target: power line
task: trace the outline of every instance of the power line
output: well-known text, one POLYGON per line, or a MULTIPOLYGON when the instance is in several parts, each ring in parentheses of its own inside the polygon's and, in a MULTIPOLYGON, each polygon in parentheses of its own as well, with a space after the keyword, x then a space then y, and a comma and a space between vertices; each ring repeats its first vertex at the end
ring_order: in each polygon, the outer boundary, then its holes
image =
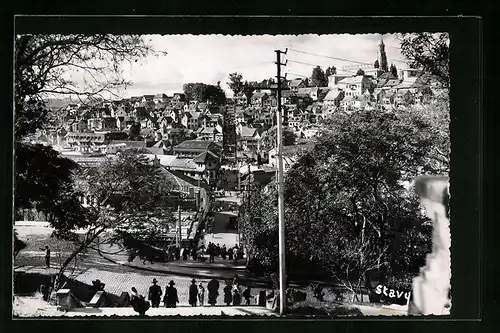
POLYGON ((295 73, 287 72, 287 74, 298 76, 304 77, 308 78, 308 76, 300 74, 295 73))
POLYGON ((322 57, 337 60, 344 61, 361 64, 366 64, 371 65, 371 64, 366 62, 362 62, 346 59, 335 57, 328 56, 324 55, 316 54, 308 52, 292 49, 288 49, 290 50, 299 53, 308 54, 310 55, 322 57))
MULTIPOLYGON (((318 67, 322 67, 317 64, 313 64, 299 61, 291 60, 287 60, 288 62, 293 63, 297 63, 309 66, 318 67)), ((356 74, 357 72, 358 71, 348 70, 342 70, 342 72, 351 73, 356 74)))

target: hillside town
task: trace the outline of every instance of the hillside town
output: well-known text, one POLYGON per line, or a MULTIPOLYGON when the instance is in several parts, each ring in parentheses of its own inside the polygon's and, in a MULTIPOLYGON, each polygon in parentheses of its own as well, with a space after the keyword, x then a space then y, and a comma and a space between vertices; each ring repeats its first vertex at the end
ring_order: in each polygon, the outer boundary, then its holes
MULTIPOLYGON (((28 144, 45 146, 77 164, 82 177, 74 182, 79 189, 77 202, 93 214, 103 214, 89 225, 75 223, 88 248, 82 245, 69 260, 50 263, 51 254, 49 246, 27 249, 16 257, 19 281, 34 273, 65 279, 64 287, 58 291, 57 301, 64 303, 63 309, 126 307, 133 280, 132 299, 137 293, 136 287, 145 294, 150 283, 170 281, 168 289, 177 283, 182 304, 204 304, 203 298, 192 297, 192 290, 216 280, 226 281, 224 304, 241 305, 240 278, 247 288, 246 305, 256 306, 254 314, 266 307, 275 311, 278 305, 274 278, 252 254, 250 240, 254 241, 254 249, 266 243, 247 223, 265 219, 266 195, 272 196, 280 161, 277 144, 277 120, 283 125, 283 177, 288 178, 302 155, 312 151, 319 135, 327 129, 332 119, 373 112, 381 120, 385 114, 413 112, 437 105, 448 91, 440 79, 419 67, 409 66, 398 70, 393 64, 389 65, 382 37, 377 44, 378 54, 373 54, 374 64, 349 66, 341 69, 315 67, 309 77, 266 79, 242 83, 240 73, 233 73, 231 78, 239 78, 241 86, 228 98, 219 84, 188 83, 173 94, 160 91, 124 98, 80 98, 76 100, 46 100, 47 122, 22 140, 28 144), (136 175, 127 186, 108 194, 105 182, 120 172, 107 162, 116 160, 131 168, 130 174, 144 169, 155 175, 136 175), (149 206, 140 201, 135 207, 123 198, 149 197, 147 191, 157 191, 164 182, 169 184, 166 206, 149 206), (45 251, 46 266, 39 267, 28 254, 39 249, 45 251), (65 276, 73 259, 75 264, 71 279, 65 276), (278 104, 282 106, 282 119, 277 119, 278 104), (105 235, 113 240, 109 244, 102 241, 105 235), (132 208, 120 216, 127 203, 132 208), (114 268, 109 271, 101 268, 108 264, 114 268), (139 223, 130 225, 136 214, 139 223), (141 165, 143 159, 153 169, 141 165), (121 277, 130 273, 130 281, 121 277), (85 252, 82 260, 78 251, 85 252)), ((35 221, 45 221, 44 226, 68 233, 64 220, 60 225, 37 200, 35 205, 27 204, 16 211, 16 231, 41 228, 35 221)), ((297 285, 310 285, 313 297, 323 301, 322 289, 309 281, 315 276, 332 284, 331 275, 307 252, 310 263, 290 273, 297 285)), ((340 300, 344 292, 356 298, 365 278, 365 296, 370 293, 370 303, 379 302, 381 295, 366 277, 373 267, 362 272, 357 288, 343 284, 335 296, 340 300)), ((408 308, 410 291, 406 292, 394 290, 402 296, 389 302, 408 308)), ((305 292, 286 289, 290 299, 306 298, 305 292)), ((373 309, 364 308, 354 314, 381 314, 373 309)), ((353 196, 354 214, 345 214, 349 218, 358 217, 357 204, 353 196)), ((383 264, 380 259, 386 252, 386 247, 375 261, 379 271, 383 264)), ((382 239, 382 232, 374 227, 373 236, 382 239)), ((392 315, 407 312, 391 309, 386 312, 392 315)), ((352 274, 348 273, 344 280, 351 284, 352 274)), ((408 188, 397 188, 406 197, 408 188)), ((358 237, 358 221, 352 237, 358 237)), ((153 298, 153 307, 158 307, 159 299, 153 298)), ((241 315, 245 310, 227 309, 241 315)), ((165 297, 165 307, 173 307, 165 297)), ((75 201, 63 207, 76 207, 75 201)), ((141 316, 145 311, 134 308, 141 316)), ((394 187, 404 182, 396 180, 394 187)))
MULTIPOLYGON (((132 148, 143 154, 153 156, 167 169, 208 185, 213 191, 222 177, 221 169, 247 170, 246 164, 252 164, 251 170, 275 171, 275 146, 262 144, 276 124, 275 114, 277 107, 275 83, 270 79, 266 87, 257 87, 249 94, 240 93, 217 106, 209 101, 188 100, 183 92, 175 93, 171 96, 161 93, 133 97, 110 101, 99 100, 88 103, 73 103, 50 111, 49 126, 36 136, 35 141, 53 146, 66 156, 82 164, 89 165, 97 162, 106 155, 114 155, 122 150, 132 148)), ((291 146, 285 146, 285 170, 292 166, 297 147, 305 144, 314 137, 324 120, 338 112, 353 112, 357 110, 387 110, 421 106, 431 103, 442 91, 438 81, 418 69, 405 69, 395 73, 388 71, 385 63, 386 70, 364 66, 355 74, 347 72, 328 75, 328 86, 308 86, 308 78, 285 80, 281 100, 284 110, 284 124, 296 139, 291 146)), ((383 63, 385 58, 384 44, 381 39, 377 62, 383 63)))

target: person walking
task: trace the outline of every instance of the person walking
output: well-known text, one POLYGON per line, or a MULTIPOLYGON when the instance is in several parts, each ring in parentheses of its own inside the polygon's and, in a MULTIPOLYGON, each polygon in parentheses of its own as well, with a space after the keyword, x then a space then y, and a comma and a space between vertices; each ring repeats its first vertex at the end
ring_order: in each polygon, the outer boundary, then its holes
POLYGON ((196 307, 197 303, 198 293, 198 288, 196 285, 196 280, 193 278, 191 282, 192 283, 189 288, 189 300, 188 298, 189 303, 192 307, 196 307))
POLYGON ((232 283, 234 286, 238 286, 238 288, 240 284, 240 280, 238 275, 237 272, 234 276, 232 283))
POLYGON ((245 305, 250 305, 251 291, 251 289, 248 285, 245 290, 243 292, 243 297, 245 300, 245 305))
POLYGON ((228 258, 230 261, 233 260, 233 252, 231 248, 228 250, 228 258))
POLYGON ((225 243, 222 247, 221 252, 221 256, 224 261, 226 259, 227 251, 225 243))
POLYGON ((44 250, 45 252, 45 260, 46 268, 50 268, 50 263, 51 251, 49 247, 47 246, 44 247, 46 248, 40 248, 40 250, 44 250))
POLYGON ((191 255, 193 260, 197 260, 197 251, 196 247, 193 247, 191 251, 191 255))
POLYGON ((241 296, 240 292, 239 287, 238 285, 234 285, 233 288, 232 294, 232 298, 233 306, 237 306, 241 305, 241 296))
POLYGON ((151 302, 151 306, 154 308, 158 308, 161 300, 162 290, 160 286, 156 284, 158 282, 156 278, 154 278, 152 282, 153 284, 149 289, 148 298, 151 302))
POLYGON ((205 289, 200 281, 198 288, 198 299, 200 306, 204 306, 204 301, 205 289))
POLYGON ((165 307, 170 308, 176 308, 176 304, 179 303, 178 295, 177 293, 177 289, 174 287, 175 283, 173 280, 171 280, 165 290, 165 294, 163 300, 165 307))
POLYGON ((233 253, 233 264, 236 265, 238 260, 238 247, 236 246, 232 249, 233 253))
POLYGON ((187 248, 183 248, 182 251, 182 258, 184 261, 188 259, 188 250, 187 248))
POLYGON ((217 279, 213 279, 209 281, 207 285, 208 293, 208 303, 213 306, 216 304, 217 296, 218 298, 219 293, 218 291, 220 286, 219 281, 215 280, 217 279))
POLYGON ((212 243, 210 243, 208 247, 207 252, 209 255, 209 261, 210 263, 214 263, 215 251, 215 245, 212 243))
POLYGON ((229 281, 226 281, 226 285, 223 289, 224 295, 224 303, 228 306, 231 304, 232 300, 232 289, 230 284, 229 281))

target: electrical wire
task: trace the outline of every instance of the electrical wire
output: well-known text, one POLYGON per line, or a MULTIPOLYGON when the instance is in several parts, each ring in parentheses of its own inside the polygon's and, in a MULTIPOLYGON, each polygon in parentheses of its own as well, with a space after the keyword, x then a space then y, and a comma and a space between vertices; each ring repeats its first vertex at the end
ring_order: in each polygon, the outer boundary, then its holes
POLYGON ((307 52, 289 48, 288 50, 291 51, 299 53, 308 54, 310 55, 322 57, 336 60, 345 61, 353 63, 364 64, 371 65, 370 63, 357 61, 341 58, 323 55, 307 52))

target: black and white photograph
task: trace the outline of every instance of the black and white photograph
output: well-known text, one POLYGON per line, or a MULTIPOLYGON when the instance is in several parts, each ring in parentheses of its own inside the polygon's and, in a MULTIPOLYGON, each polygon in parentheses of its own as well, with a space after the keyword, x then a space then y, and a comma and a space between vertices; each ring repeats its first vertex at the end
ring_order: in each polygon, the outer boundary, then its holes
POLYGON ((452 308, 450 206, 450 97, 449 35, 446 31, 381 33, 231 35, 227 34, 16 34, 14 38, 14 88, 13 305, 13 318, 126 317, 214 316, 219 317, 247 316, 263 318, 303 317, 334 318, 340 317, 449 315, 452 308))

